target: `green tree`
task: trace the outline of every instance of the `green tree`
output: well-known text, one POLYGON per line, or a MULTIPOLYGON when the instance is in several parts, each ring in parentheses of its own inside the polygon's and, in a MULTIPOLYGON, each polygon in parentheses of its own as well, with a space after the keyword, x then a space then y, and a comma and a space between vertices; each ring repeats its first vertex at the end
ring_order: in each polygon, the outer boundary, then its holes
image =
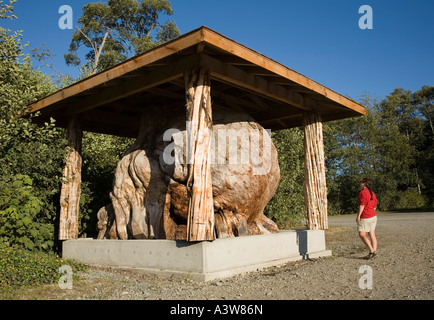
POLYGON ((127 149, 134 141, 133 139, 85 132, 83 138, 83 145, 82 194, 80 208, 80 230, 87 236, 96 236, 97 232, 96 228, 97 220, 96 214, 101 207, 107 205, 111 201, 109 195, 113 187, 113 180, 116 167, 118 163, 127 149))
POLYGON ((91 50, 85 55, 88 62, 84 74, 92 74, 105 69, 138 54, 148 50, 159 44, 179 36, 180 32, 172 20, 161 25, 160 19, 161 15, 172 15, 173 11, 168 0, 110 0, 106 2, 89 3, 83 7, 83 15, 78 19, 79 25, 73 36, 69 49, 69 53, 65 54, 65 60, 68 65, 80 65, 81 61, 77 55, 77 50, 83 46, 91 50))
POLYGON ((387 152, 387 156, 384 157, 388 165, 385 167, 391 169, 382 171, 383 176, 389 175, 396 181, 395 189, 389 188, 387 194, 391 196, 389 208, 406 209, 421 207, 425 206, 425 200, 422 194, 420 172, 420 158, 423 152, 425 136, 424 135, 424 119, 422 118, 417 106, 414 102, 411 91, 397 88, 378 105, 381 115, 379 126, 388 133, 382 143, 388 147, 382 152, 387 152))
POLYGON ((304 132, 299 128, 292 128, 294 129, 282 130, 272 134, 272 139, 278 153, 278 158, 280 170, 280 182, 275 194, 264 210, 265 214, 271 219, 277 223, 280 228, 287 229, 305 224, 303 188, 304 176, 304 152, 303 146, 304 132))
POLYGON ((426 132, 429 131, 429 117, 424 117, 420 105, 429 111, 429 89, 416 95, 407 90, 396 89, 384 99, 379 101, 365 96, 360 102, 368 108, 366 116, 333 122, 326 125, 326 164, 328 172, 329 200, 331 210, 335 213, 346 213, 355 212, 357 208, 357 197, 360 179, 366 176, 371 178, 375 183, 375 191, 379 197, 379 210, 423 208, 427 205, 427 197, 423 187, 424 181, 428 181, 432 174, 429 164, 432 158, 427 157, 428 143, 426 132))
POLYGON ((366 96, 361 103, 366 106, 367 112, 365 116, 326 123, 324 126, 324 136, 328 190, 329 210, 331 214, 335 214, 348 213, 356 210, 355 198, 357 195, 360 178, 366 175, 372 175, 380 165, 379 161, 376 141, 379 139, 378 125, 378 115, 374 108, 375 101, 366 96))
POLYGON ((423 86, 420 90, 412 94, 413 103, 417 108, 420 115, 424 122, 421 142, 418 146, 419 151, 416 163, 416 170, 422 189, 422 193, 426 194, 427 202, 427 207, 434 208, 434 128, 433 124, 434 118, 434 86, 423 86))
MULTIPOLYGON (((63 153, 64 141, 62 131, 54 126, 54 120, 39 127, 31 122, 32 118, 19 118, 26 110, 26 106, 47 95, 55 89, 47 76, 33 68, 30 56, 22 53, 26 46, 22 44, 22 34, 0 27, 0 176, 0 196, 3 200, 2 207, 2 238, 15 236, 11 233, 21 224, 35 227, 39 230, 46 230, 38 234, 43 238, 36 239, 38 232, 34 229, 31 235, 21 235, 33 240, 35 247, 49 249, 54 238, 52 232, 50 240, 45 237, 56 216, 56 208, 53 204, 59 191, 60 171, 63 160, 63 153), (10 199, 8 207, 5 199, 10 199), (35 245, 38 240, 40 245, 35 245)), ((0 19, 17 19, 13 12, 14 0, 7 5, 0 1, 0 19)), ((30 249, 29 241, 23 240, 26 247, 30 249)))

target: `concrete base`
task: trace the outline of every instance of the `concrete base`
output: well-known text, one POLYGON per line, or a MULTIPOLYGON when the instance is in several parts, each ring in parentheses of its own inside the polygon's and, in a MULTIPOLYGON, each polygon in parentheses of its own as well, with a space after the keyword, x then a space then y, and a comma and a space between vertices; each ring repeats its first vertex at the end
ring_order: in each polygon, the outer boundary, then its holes
POLYGON ((273 266, 281 265, 291 261, 322 257, 331 255, 331 250, 326 250, 324 232, 323 230, 287 230, 274 234, 218 239, 211 242, 203 242, 191 243, 184 241, 162 240, 100 240, 88 239, 68 240, 63 243, 63 258, 76 260, 85 264, 126 268, 136 271, 166 276, 175 276, 186 277, 198 281, 208 281, 232 276, 238 274, 273 266))

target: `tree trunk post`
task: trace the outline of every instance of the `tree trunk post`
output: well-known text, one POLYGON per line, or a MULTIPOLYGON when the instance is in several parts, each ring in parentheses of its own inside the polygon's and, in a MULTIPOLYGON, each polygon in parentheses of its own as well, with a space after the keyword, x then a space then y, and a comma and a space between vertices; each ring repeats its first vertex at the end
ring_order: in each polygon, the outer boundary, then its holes
POLYGON ((310 230, 324 230, 328 228, 327 209, 327 193, 325 169, 324 147, 323 140, 323 128, 321 118, 317 111, 303 112, 304 136, 305 167, 304 172, 305 177, 304 186, 304 192, 305 206, 307 225, 310 230))
POLYGON ((214 210, 212 190, 211 167, 212 119, 209 72, 204 68, 200 68, 186 71, 184 75, 186 90, 187 138, 187 154, 188 176, 187 182, 188 204, 187 229, 187 241, 202 241, 215 239, 214 228, 214 210))
POLYGON ((81 192, 81 179, 82 159, 81 155, 82 147, 82 138, 83 134, 77 117, 72 117, 69 121, 67 132, 68 145, 66 149, 66 161, 63 173, 63 178, 60 197, 60 210, 59 233, 59 240, 78 239, 78 226, 79 204, 81 192))

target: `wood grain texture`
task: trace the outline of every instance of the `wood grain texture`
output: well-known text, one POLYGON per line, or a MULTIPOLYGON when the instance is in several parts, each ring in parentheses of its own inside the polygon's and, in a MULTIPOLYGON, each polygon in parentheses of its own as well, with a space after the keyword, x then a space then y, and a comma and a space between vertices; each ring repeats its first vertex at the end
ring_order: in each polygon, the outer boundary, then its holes
POLYGON ((188 155, 189 159, 187 184, 188 204, 187 231, 187 241, 195 241, 214 240, 214 213, 211 172, 211 158, 212 126, 212 117, 210 87, 209 73, 205 68, 191 69, 185 73, 187 122, 188 155))
POLYGON ((82 138, 83 134, 77 117, 72 117, 69 122, 67 134, 68 146, 67 145, 66 161, 63 173, 63 180, 61 189, 60 202, 59 240, 77 239, 78 235, 78 226, 79 204, 81 192, 81 178, 82 158, 81 154, 82 144, 82 138))
MULTIPOLYGON (((190 200, 187 189, 189 174, 187 159, 187 134, 185 108, 178 108, 176 113, 172 109, 158 106, 140 119, 140 132, 137 141, 125 153, 116 170, 111 198, 112 202, 98 211, 99 238, 120 239, 154 239, 187 240, 187 223, 190 200), (167 129, 176 131, 170 139, 166 134, 167 129), (164 156, 175 156, 179 160, 171 162, 164 156), (154 120, 165 118, 169 122, 164 124, 154 120)), ((214 232, 218 238, 265 234, 277 232, 278 228, 276 224, 265 216, 263 210, 277 189, 280 176, 277 153, 267 131, 246 114, 213 110, 213 137, 216 148, 211 163, 212 193, 214 216, 214 232), (237 150, 239 162, 232 163, 230 150, 237 150), (242 160, 244 155, 250 156, 245 164, 242 160)))
POLYGON ((308 228, 312 230, 328 229, 327 212, 327 193, 325 169, 325 164, 322 123, 321 118, 315 110, 314 112, 305 112, 303 115, 305 139, 304 140, 305 162, 305 173, 304 191, 306 216, 308 228))

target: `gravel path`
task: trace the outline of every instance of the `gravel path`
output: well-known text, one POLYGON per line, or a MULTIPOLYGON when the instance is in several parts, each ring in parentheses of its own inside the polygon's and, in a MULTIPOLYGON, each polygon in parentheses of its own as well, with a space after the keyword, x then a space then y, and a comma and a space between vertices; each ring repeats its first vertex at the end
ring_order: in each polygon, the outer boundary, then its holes
MULTIPOLYGON (((78 274, 82 280, 74 281, 74 290, 61 290, 53 285, 50 290, 45 290, 43 299, 128 299, 177 300, 194 299, 261 300, 270 299, 274 300, 311 299, 355 300, 364 299, 434 299, 434 288, 432 276, 434 275, 434 213, 404 213, 394 214, 379 214, 378 221, 377 234, 379 245, 377 258, 367 261, 360 258, 368 253, 357 235, 355 225, 355 216, 330 217, 330 229, 326 231, 327 248, 334 251, 331 257, 289 263, 280 267, 275 267, 226 279, 204 283, 183 279, 170 279, 115 269, 90 267, 87 272, 78 274), (359 286, 359 279, 366 275, 358 271, 364 264, 372 268, 372 289, 362 290, 359 286)), ((40 298, 40 289, 36 289, 22 298, 40 298)))

